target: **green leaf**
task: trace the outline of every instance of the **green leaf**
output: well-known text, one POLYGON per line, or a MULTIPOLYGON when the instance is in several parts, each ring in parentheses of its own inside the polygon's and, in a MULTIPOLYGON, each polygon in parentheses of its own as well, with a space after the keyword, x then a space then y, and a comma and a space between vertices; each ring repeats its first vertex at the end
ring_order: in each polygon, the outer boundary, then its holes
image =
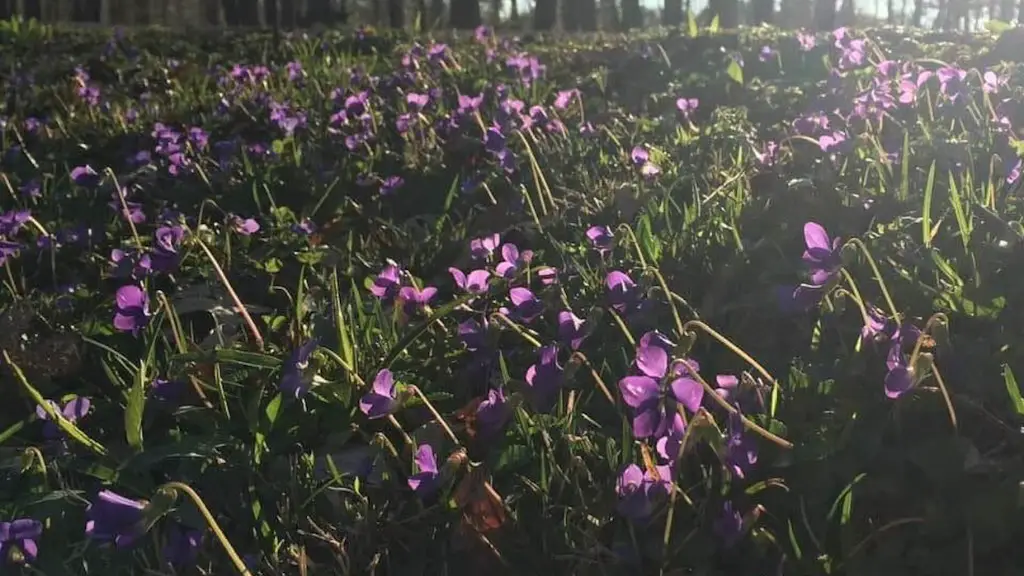
POLYGON ((692 11, 687 11, 687 23, 688 35, 691 37, 696 37, 699 33, 699 29, 696 17, 692 11))
POLYGON ((1024 416, 1024 399, 1019 388, 1014 375, 1010 367, 1004 363, 1003 370, 1004 382, 1012 404, 1014 409, 1018 415, 1024 416))
POLYGON ((726 71, 728 77, 738 84, 742 85, 744 82, 742 68, 737 60, 732 59, 726 71))
POLYGON ((1001 34, 1014 28, 1014 26, 1008 22, 996 19, 992 19, 985 22, 984 27, 990 32, 994 34, 1001 34))
POLYGON ((130 447, 137 452, 143 451, 143 434, 142 427, 146 397, 146 362, 141 362, 138 371, 136 372, 132 388, 128 397, 128 401, 124 416, 126 439, 130 447))

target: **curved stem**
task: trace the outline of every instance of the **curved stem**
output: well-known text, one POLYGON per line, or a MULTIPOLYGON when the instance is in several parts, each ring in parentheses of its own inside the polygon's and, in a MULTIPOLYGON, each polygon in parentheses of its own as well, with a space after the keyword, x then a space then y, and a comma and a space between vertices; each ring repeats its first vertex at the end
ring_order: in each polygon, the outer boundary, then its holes
MULTIPOLYGON (((930 335, 932 329, 935 324, 939 322, 946 324, 948 323, 948 317, 943 313, 939 312, 931 316, 925 324, 921 332, 922 336, 926 335, 930 335)), ((915 343, 914 347, 909 360, 909 366, 913 368, 916 364, 917 358, 919 357, 921 349, 925 340, 920 336, 915 343)))
POLYGON ((225 273, 216 258, 210 250, 200 238, 195 234, 191 235, 208 258, 214 270, 236 307, 238 312, 243 318, 253 337, 261 350, 264 348, 264 340, 247 309, 242 302, 230 283, 225 273))
POLYGON ((665 292, 666 298, 672 312, 674 321, 678 332, 678 337, 682 338, 684 333, 683 328, 684 326, 680 315, 671 297, 672 293, 668 286, 664 277, 656 267, 648 268, 654 275, 663 291, 665 292))
POLYGON ((496 313, 491 316, 492 319, 496 318, 508 327, 519 334, 522 337, 536 347, 540 349, 544 345, 537 339, 523 329, 523 328, 503 314, 499 313, 496 313))
POLYGON ((885 299, 894 320, 899 323, 901 318, 892 298, 885 282, 875 261, 866 245, 859 238, 853 237, 846 243, 857 246, 866 258, 885 299))
POLYGON ((617 228, 617 230, 624 229, 628 234, 634 246, 637 256, 642 268, 646 269, 648 266, 644 257, 639 243, 632 228, 627 223, 622 223, 617 228))
POLYGON ((850 288, 850 291, 840 288, 836 289, 845 291, 852 296, 860 309, 863 321, 867 326, 870 322, 870 318, 864 300, 852 275, 845 269, 840 269, 841 273, 846 280, 850 288))
POLYGON ((587 357, 581 352, 575 350, 569 359, 578 358, 582 364, 588 368, 599 389, 612 405, 617 405, 614 395, 611 392, 587 357))
POLYGON ((692 320, 685 323, 683 327, 683 334, 688 333, 691 326, 699 328, 704 332, 714 338, 720 343, 728 348, 754 368, 758 373, 774 386, 777 385, 776 379, 759 363, 752 357, 728 339, 702 321, 698 320, 692 320))
POLYGON ((946 405, 952 427, 955 432, 958 428, 958 419, 949 393, 944 381, 938 368, 933 362, 931 367, 932 373, 935 378, 946 405))
POLYGON ((451 428, 446 421, 427 398, 425 394, 420 390, 418 386, 412 385, 410 387, 414 394, 418 396, 441 427, 456 446, 461 446, 461 444, 451 428))
POLYGON ((793 449, 794 445, 789 441, 778 436, 767 430, 751 420, 745 415, 741 413, 718 394, 700 374, 694 371, 689 371, 689 374, 696 378, 705 390, 705 394, 710 396, 718 405, 731 414, 738 414, 745 427, 751 430, 775 444, 785 449, 793 449))
POLYGON ((205 504, 201 497, 188 485, 177 481, 173 481, 164 484, 160 487, 183 492, 189 497, 196 506, 208 525, 220 542, 225 551, 234 564, 239 573, 245 576, 251 576, 251 573, 245 563, 236 551, 205 504))

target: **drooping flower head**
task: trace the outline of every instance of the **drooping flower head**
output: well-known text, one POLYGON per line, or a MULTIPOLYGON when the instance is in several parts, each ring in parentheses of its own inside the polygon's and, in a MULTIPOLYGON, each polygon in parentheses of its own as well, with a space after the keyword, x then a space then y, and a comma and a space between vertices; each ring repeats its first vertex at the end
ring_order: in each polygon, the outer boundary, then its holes
POLYGON ((408 478, 408 485, 413 491, 422 496, 428 495, 435 491, 437 487, 440 475, 435 454, 432 447, 428 444, 421 444, 418 448, 415 457, 416 466, 418 471, 408 478))
POLYGON ((530 390, 530 398, 537 410, 546 411, 551 408, 561 388, 563 381, 563 368, 558 362, 556 346, 544 346, 539 351, 539 360, 528 368, 525 378, 530 390))
POLYGON ((86 510, 88 520, 85 529, 86 536, 92 539, 104 541, 113 541, 118 548, 125 548, 130 546, 144 534, 144 526, 142 522, 145 503, 127 498, 109 490, 103 490, 98 493, 97 497, 86 510))
POLYGON ((642 520, 648 518, 653 512, 659 503, 667 497, 671 490, 671 469, 667 466, 660 466, 653 472, 643 470, 635 464, 630 464, 621 473, 617 481, 616 490, 619 499, 618 508, 619 513, 632 520, 642 520))
POLYGON ((22 556, 23 560, 31 563, 35 561, 38 555, 37 539, 42 535, 43 524, 35 519, 23 518, 7 522, 0 522, 0 564, 18 553, 22 556))
POLYGON ((282 377, 279 387, 283 394, 296 398, 301 398, 308 392, 313 381, 313 375, 309 371, 309 363, 313 353, 318 348, 319 340, 314 337, 294 350, 284 364, 282 371, 282 377))
POLYGON ((136 335, 147 325, 149 320, 148 295, 141 287, 134 285, 126 285, 118 289, 115 300, 115 314, 113 320, 114 327, 119 331, 130 332, 136 335))
POLYGON ((395 383, 392 372, 386 368, 380 370, 374 379, 371 390, 362 397, 359 402, 360 409, 369 419, 378 419, 390 415, 398 406, 395 383))

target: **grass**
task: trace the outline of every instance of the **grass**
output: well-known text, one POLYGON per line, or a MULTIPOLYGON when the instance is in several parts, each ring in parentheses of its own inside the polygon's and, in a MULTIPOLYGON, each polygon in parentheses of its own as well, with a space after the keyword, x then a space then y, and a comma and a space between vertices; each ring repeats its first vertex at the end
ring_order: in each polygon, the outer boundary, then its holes
POLYGON ((280 38, 255 32, 223 36, 139 30, 121 34, 9 24, 0 29, 5 104, 2 136, 3 380, 8 400, 0 409, 2 521, 5 570, 27 574, 884 574, 1012 574, 1020 569, 1022 433, 1019 264, 1024 251, 1019 185, 1022 69, 995 34, 947 37, 904 30, 839 31, 814 37, 771 29, 658 31, 626 37, 528 38, 448 36, 444 43, 367 31, 280 38))

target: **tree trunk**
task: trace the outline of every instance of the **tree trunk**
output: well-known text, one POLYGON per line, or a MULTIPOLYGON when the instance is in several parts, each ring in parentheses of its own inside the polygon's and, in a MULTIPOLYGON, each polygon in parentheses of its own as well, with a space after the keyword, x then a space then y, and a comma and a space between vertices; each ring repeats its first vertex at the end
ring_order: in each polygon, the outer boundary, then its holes
POLYGON ((843 0, 841 7, 839 24, 842 26, 851 26, 855 25, 856 15, 855 0, 843 0))
POLYGON ((387 0, 389 26, 395 29, 400 29, 405 27, 405 11, 404 0, 387 0))
POLYGON ((621 28, 621 20, 619 10, 615 0, 599 0, 602 13, 602 18, 601 29, 606 30, 619 31, 621 28))
POLYGON ((498 26, 501 22, 501 11, 503 3, 503 0, 490 0, 490 5, 489 24, 492 26, 498 26))
POLYGON ((279 4, 278 0, 263 0, 264 4, 263 6, 264 10, 264 21, 266 25, 272 28, 279 28, 281 23, 279 12, 279 4))
POLYGON ((751 0, 752 14, 752 21, 755 26, 763 23, 771 24, 773 20, 774 14, 774 0, 751 0))
POLYGON ((739 23, 738 4, 738 0, 710 0, 709 5, 709 11, 713 17, 718 15, 720 28, 725 29, 733 29, 737 28, 739 23))
POLYGON ((664 0, 662 15, 662 24, 667 27, 678 26, 683 23, 683 0, 664 0))
POLYGON ((449 25, 455 29, 468 30, 472 30, 481 25, 482 19, 479 0, 451 0, 449 8, 449 25))
POLYGON ((621 25, 624 30, 639 28, 643 27, 643 14, 641 9, 639 0, 622 0, 622 18, 621 25))
POLYGON ((598 30, 598 11, 597 0, 578 0, 578 7, 579 29, 585 32, 592 32, 598 30))
POLYGON ((561 12, 561 29, 570 32, 575 32, 579 31, 579 0, 561 0, 559 7, 561 12))
POLYGON ((556 23, 558 4, 558 0, 536 0, 534 7, 534 29, 538 31, 547 31, 553 29, 556 23))
POLYGON ((430 0, 428 19, 428 25, 433 28, 444 28, 444 21, 445 5, 443 0, 430 0))
MULTIPOLYGON (((831 31, 835 29, 836 9, 835 0, 817 0, 814 8, 815 28, 819 31, 831 31)), ((924 0, 918 0, 919 2, 924 0)))

